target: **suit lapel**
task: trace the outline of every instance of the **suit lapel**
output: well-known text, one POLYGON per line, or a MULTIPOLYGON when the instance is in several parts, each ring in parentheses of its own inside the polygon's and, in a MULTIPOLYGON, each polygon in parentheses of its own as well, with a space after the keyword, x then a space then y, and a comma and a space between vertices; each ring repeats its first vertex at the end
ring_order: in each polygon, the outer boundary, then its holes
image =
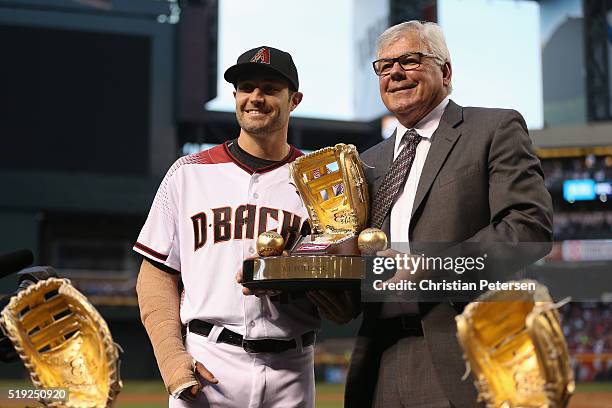
POLYGON ((372 189, 371 193, 373 198, 379 188, 393 161, 396 131, 382 143, 379 160, 375 162, 375 166, 372 170, 372 189))
POLYGON ((463 113, 462 108, 451 100, 447 106, 437 129, 432 136, 432 144, 429 151, 422 171, 414 201, 411 217, 415 214, 432 185, 446 158, 461 134, 455 127, 463 121, 463 113))

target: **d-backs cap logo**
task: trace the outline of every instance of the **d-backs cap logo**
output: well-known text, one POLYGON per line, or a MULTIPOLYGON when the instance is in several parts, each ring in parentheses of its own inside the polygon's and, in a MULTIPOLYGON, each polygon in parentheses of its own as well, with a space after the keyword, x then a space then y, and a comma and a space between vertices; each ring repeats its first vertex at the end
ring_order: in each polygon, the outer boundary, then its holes
POLYGON ((251 58, 250 62, 256 62, 261 63, 270 64, 270 57, 268 48, 263 48, 259 49, 255 55, 251 58))

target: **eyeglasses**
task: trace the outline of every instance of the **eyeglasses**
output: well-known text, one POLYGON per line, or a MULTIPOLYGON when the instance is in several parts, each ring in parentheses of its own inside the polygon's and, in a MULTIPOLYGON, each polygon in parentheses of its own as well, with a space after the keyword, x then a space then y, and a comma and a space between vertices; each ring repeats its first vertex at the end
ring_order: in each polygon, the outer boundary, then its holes
POLYGON ((374 71, 378 76, 384 76, 389 74, 393 68, 395 62, 399 62, 400 66, 404 71, 408 71, 416 69, 421 65, 423 57, 429 57, 441 60, 441 58, 433 54, 418 52, 409 52, 411 53, 404 54, 395 58, 385 58, 377 60, 372 63, 374 71))

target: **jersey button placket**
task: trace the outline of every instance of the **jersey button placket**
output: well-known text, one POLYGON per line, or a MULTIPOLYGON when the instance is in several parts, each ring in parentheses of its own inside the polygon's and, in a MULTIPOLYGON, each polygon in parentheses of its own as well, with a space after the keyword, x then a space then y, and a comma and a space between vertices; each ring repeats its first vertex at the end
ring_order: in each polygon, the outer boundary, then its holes
POLYGON ((249 190, 250 198, 257 200, 259 197, 259 195, 255 188, 255 186, 259 181, 259 175, 257 174, 253 174, 250 181, 249 190))
MULTIPOLYGON (((254 191, 255 184, 258 183, 259 175, 257 174, 253 174, 250 180, 248 192, 248 201, 255 200, 259 197, 258 193, 254 191)), ((248 253, 247 257, 252 257, 255 253, 254 242, 248 240, 244 240, 243 245, 244 250, 248 253)))

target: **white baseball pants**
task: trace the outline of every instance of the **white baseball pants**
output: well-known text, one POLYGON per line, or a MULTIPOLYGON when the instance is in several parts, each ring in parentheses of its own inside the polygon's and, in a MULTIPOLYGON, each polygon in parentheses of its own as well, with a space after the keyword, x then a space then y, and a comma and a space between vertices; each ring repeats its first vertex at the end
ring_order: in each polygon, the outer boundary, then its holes
POLYGON ((183 401, 170 396, 168 408, 314 408, 315 387, 314 378, 313 345, 306 347, 302 350, 294 349, 279 353, 248 354, 241 347, 215 342, 221 327, 214 327, 208 337, 188 332, 186 339, 186 350, 200 362, 219 380, 218 384, 204 386, 196 401, 183 401))

